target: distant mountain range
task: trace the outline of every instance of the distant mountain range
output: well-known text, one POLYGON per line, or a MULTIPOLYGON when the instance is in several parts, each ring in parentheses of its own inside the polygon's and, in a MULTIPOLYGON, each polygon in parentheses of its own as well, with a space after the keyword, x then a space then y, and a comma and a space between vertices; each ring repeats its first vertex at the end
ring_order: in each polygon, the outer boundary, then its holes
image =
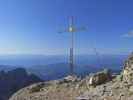
POLYGON ((3 71, 0 71, 0 100, 8 100, 9 97, 14 93, 20 89, 24 87, 37 82, 41 82, 42 80, 38 77, 33 74, 28 74, 25 69, 21 68, 18 68, 7 72, 3 71))
MULTIPOLYGON (((27 71, 31 73, 33 73, 46 81, 48 80, 52 80, 61 78, 66 76, 69 75, 69 64, 67 63, 55 63, 57 64, 53 64, 38 66, 34 66, 30 68, 27 68, 27 71)), ((111 69, 113 73, 119 73, 121 69, 119 66, 118 64, 118 68, 112 67, 113 68, 109 67, 104 67, 100 66, 102 67, 95 66, 85 65, 83 66, 79 65, 75 65, 74 71, 77 76, 83 77, 91 73, 93 73, 104 69, 105 68, 111 69)), ((116 64, 115 66, 117 66, 116 64)))
MULTIPOLYGON (((52 64, 41 66, 36 66, 29 68, 27 68, 28 72, 34 73, 35 74, 42 78, 42 79, 47 80, 51 80, 61 78, 67 76, 69 73, 69 64, 67 63, 55 63, 57 64, 52 64)), ((95 72, 101 69, 102 69, 102 68, 87 66, 83 66, 75 65, 75 71, 74 69, 75 74, 77 74, 79 76, 86 76, 84 75, 88 74, 92 72, 95 72)))
MULTIPOLYGON (((25 68, 29 73, 33 73, 41 78, 45 80, 51 80, 63 77, 69 74, 69 69, 68 58, 65 56, 47 56, 37 55, 15 56, 11 55, 13 56, 4 56, 3 59, 0 55, 0 61, 1 67, 0 65, 0 70, 4 70, 7 71, 12 70, 16 68, 21 67, 25 68)), ((103 55, 98 57, 94 55, 77 55, 79 56, 75 56, 75 72, 77 75, 84 76, 87 74, 98 71, 104 68, 108 68, 112 70, 114 71, 112 72, 119 72, 121 69, 123 65, 124 60, 126 59, 127 55, 103 55)))

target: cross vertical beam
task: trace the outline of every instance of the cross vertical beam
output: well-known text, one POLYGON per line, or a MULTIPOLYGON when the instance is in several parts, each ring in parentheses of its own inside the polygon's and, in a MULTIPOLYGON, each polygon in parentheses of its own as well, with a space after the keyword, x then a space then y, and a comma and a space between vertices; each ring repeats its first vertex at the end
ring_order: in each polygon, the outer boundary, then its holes
POLYGON ((73 21, 73 17, 72 15, 70 22, 69 31, 71 34, 71 41, 70 54, 70 63, 69 61, 70 65, 70 75, 73 75, 74 73, 74 58, 73 55, 74 57, 73 52, 74 46, 73 48, 74 44, 74 36, 73 27, 74 29, 73 23, 74 25, 73 21))
POLYGON ((73 32, 74 28, 74 27, 73 23, 74 25, 73 21, 73 17, 72 15, 70 22, 69 31, 71 34, 71 41, 70 54, 70 62, 69 60, 70 66, 70 75, 72 75, 73 77, 74 73, 74 52, 73 54, 74 50, 74 30, 73 32))
POLYGON ((80 28, 76 28, 74 25, 74 19, 72 15, 70 18, 69 16, 69 25, 68 29, 62 31, 59 33, 63 33, 66 32, 71 33, 71 43, 70 52, 69 61, 70 71, 70 75, 72 75, 73 77, 74 73, 74 33, 80 31, 84 30, 86 29, 82 27, 80 28))

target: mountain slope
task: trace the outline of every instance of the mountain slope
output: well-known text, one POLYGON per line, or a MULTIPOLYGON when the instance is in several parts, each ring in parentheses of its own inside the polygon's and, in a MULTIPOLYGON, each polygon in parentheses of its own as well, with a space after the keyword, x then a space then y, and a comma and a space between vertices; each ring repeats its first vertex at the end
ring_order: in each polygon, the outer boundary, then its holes
POLYGON ((0 100, 8 100, 8 99, 13 93, 22 88, 29 85, 37 82, 41 82, 42 80, 36 76, 32 74, 30 75, 27 73, 25 69, 21 68, 18 68, 7 72, 1 71, 0 72, 0 100))
POLYGON ((106 78, 110 80, 102 81, 100 80, 105 80, 106 75, 108 75, 108 73, 105 75, 100 72, 97 73, 93 75, 88 76, 82 79, 78 79, 75 81, 74 82, 72 78, 72 81, 60 80, 56 80, 54 81, 37 83, 30 86, 22 89, 20 90, 12 96, 9 100, 133 100, 133 55, 131 55, 127 60, 122 71, 119 75, 112 75, 106 78))

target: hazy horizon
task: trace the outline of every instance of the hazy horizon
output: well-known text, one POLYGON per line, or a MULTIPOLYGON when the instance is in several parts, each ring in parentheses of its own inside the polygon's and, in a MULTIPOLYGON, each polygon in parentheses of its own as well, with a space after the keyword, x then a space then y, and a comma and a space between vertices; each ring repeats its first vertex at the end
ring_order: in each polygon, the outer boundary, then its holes
MULTIPOLYGON (((69 63, 69 55, 53 55, 55 56, 51 55, 48 56, 44 55, 9 55, 3 56, 5 55, 1 56, 0 57, 0 65, 8 65, 20 67, 22 66, 23 67, 30 67, 36 65, 36 66, 52 64, 67 63, 69 63)), ((113 67, 115 65, 119 65, 123 64, 123 63, 128 56, 129 55, 75 55, 74 58, 74 64, 79 65, 83 65, 81 66, 85 65, 98 66, 96 65, 100 66, 99 65, 103 66, 108 65, 111 67, 113 67)))

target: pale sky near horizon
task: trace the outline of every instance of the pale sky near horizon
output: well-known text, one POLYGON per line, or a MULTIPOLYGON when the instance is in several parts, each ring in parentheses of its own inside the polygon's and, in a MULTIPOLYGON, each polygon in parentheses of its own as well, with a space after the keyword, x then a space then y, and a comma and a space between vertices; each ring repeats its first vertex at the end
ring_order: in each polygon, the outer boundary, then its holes
POLYGON ((133 0, 0 0, 0 54, 44 54, 48 55, 65 54, 69 54, 70 41, 69 43, 70 37, 70 33, 59 34, 58 31, 64 29, 68 27, 68 16, 74 16, 75 20, 75 25, 78 27, 83 26, 88 27, 86 31, 75 33, 75 45, 76 51, 75 49, 76 54, 93 54, 93 48, 96 48, 99 53, 106 54, 125 54, 133 51, 132 42, 133 44, 133 38, 125 37, 121 36, 133 30, 133 0))

